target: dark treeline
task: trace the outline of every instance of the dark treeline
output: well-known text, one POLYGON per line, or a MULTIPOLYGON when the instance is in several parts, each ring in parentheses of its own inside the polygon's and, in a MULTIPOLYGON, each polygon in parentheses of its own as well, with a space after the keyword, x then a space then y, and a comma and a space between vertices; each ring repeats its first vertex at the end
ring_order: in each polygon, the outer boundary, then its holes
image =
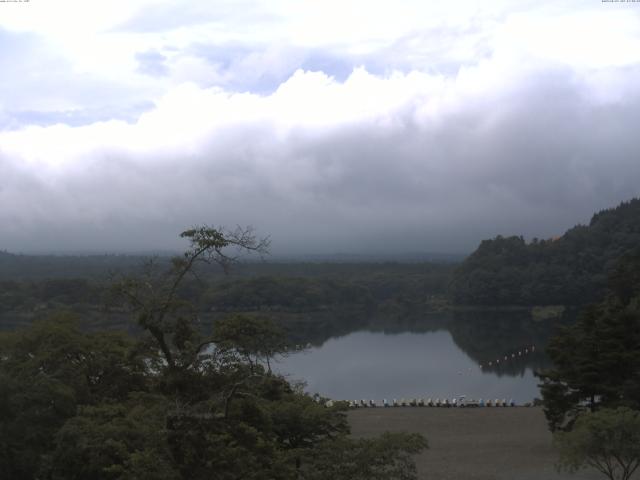
POLYGON ((529 244, 520 236, 505 237, 499 236, 492 240, 485 240, 455 271, 450 291, 453 301, 459 304, 482 305, 585 305, 603 297, 608 276, 619 258, 640 244, 640 199, 634 199, 615 208, 596 213, 587 226, 579 225, 571 229, 559 238, 545 240, 533 239, 529 244))
MULTIPOLYGON (((195 306, 203 317, 220 312, 257 312, 306 313, 331 312, 342 318, 341 312, 358 312, 363 315, 370 315, 378 310, 395 311, 424 306, 431 308, 443 302, 452 268, 449 264, 422 263, 418 264, 385 263, 375 264, 281 264, 247 263, 234 266, 231 274, 225 275, 212 268, 202 268, 197 277, 186 278, 180 287, 180 296, 195 306)), ((69 309, 91 314, 93 326, 108 327, 115 317, 101 314, 110 311, 109 285, 112 279, 108 274, 94 275, 94 257, 87 257, 85 265, 77 259, 76 277, 67 277, 65 271, 34 266, 31 277, 0 281, 0 317, 3 329, 28 323, 34 318, 61 309, 69 309)), ((113 275, 137 271, 144 262, 141 258, 127 257, 126 261, 118 258, 119 267, 112 270, 113 275)), ((169 259, 159 258, 154 261, 159 269, 169 267, 169 259)), ((31 262, 34 257, 25 257, 18 261, 31 262)))
MULTIPOLYGON (((399 275, 420 274, 435 269, 447 270, 464 258, 458 255, 432 255, 430 259, 412 258, 405 260, 372 259, 368 257, 338 257, 334 260, 321 258, 315 261, 307 261, 300 259, 294 259, 287 261, 273 259, 267 255, 261 260, 251 257, 234 265, 233 269, 227 273, 211 266, 202 265, 199 275, 211 279, 237 278, 263 276, 290 277, 326 277, 347 278, 360 277, 385 273, 399 275)), ((167 254, 132 255, 126 254, 76 255, 29 255, 0 251, 0 280, 32 280, 68 278, 106 279, 118 273, 133 273, 139 269, 140 265, 152 259, 157 263, 168 267, 172 256, 167 254)))
POLYGON ((432 295, 445 295, 452 267, 448 265, 428 264, 376 264, 353 265, 335 264, 313 265, 288 265, 281 274, 248 278, 230 278, 223 282, 214 282, 204 295, 205 308, 211 307, 224 308, 252 308, 259 309, 263 307, 305 310, 322 309, 330 305, 345 304, 373 305, 389 301, 400 302, 410 300, 414 302, 424 302, 432 295))
POLYGON ((111 272, 131 272, 138 268, 148 257, 140 255, 88 255, 84 256, 64 255, 27 255, 15 254, 0 250, 0 280, 33 280, 67 278, 93 278, 102 279, 108 277, 111 272))
MULTIPOLYGON (((230 276, 215 268, 202 268, 197 279, 184 283, 182 292, 204 312, 211 309, 236 310, 282 310, 313 311, 344 303, 379 306, 387 303, 420 305, 433 303, 433 296, 447 297, 456 304, 493 306, 512 305, 584 305, 601 298, 605 290, 607 276, 617 260, 640 242, 640 200, 634 199, 615 208, 595 214, 588 226, 578 225, 559 238, 527 242, 519 236, 503 237, 483 241, 475 252, 460 264, 449 262, 420 262, 416 263, 384 262, 353 263, 345 262, 246 262, 235 265, 230 276)), ((46 255, 31 256, 0 252, 0 312, 33 309, 44 303, 73 304, 95 304, 102 301, 100 294, 113 276, 136 272, 149 257, 120 255, 63 256, 46 255)), ((153 261, 161 267, 169 267, 169 257, 157 256, 153 261)))

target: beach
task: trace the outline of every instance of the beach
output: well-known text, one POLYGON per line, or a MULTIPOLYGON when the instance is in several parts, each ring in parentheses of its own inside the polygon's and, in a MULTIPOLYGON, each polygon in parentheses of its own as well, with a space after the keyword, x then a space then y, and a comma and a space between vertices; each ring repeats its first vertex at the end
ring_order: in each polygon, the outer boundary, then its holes
POLYGON ((353 435, 365 437, 378 435, 386 431, 404 431, 421 433, 428 439, 429 449, 416 457, 419 479, 440 480, 580 480, 603 479, 603 475, 594 470, 586 470, 575 473, 558 473, 556 469, 557 455, 552 444, 552 436, 548 429, 542 409, 538 407, 464 408, 392 407, 388 408, 363 408, 351 410, 348 415, 353 435))

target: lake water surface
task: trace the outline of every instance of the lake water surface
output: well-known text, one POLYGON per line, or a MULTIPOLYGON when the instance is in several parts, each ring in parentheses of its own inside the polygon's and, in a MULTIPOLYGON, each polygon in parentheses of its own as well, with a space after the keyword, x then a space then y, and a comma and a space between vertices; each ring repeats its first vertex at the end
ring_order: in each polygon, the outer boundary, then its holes
POLYGON ((459 328, 452 332, 446 329, 432 331, 388 333, 381 331, 356 331, 341 337, 328 339, 323 344, 280 360, 275 368, 292 380, 304 380, 307 384, 307 391, 331 398, 345 400, 373 399, 379 403, 384 399, 424 397, 429 398, 451 398, 463 395, 473 398, 494 399, 513 399, 518 403, 529 402, 540 395, 534 370, 547 363, 542 352, 544 347, 540 338, 526 339, 532 335, 506 335, 498 328, 489 332, 489 340, 500 339, 498 343, 469 334, 461 336, 459 328), (538 343, 533 352, 530 347, 533 343, 538 343), (470 351, 465 353, 464 346, 470 351))

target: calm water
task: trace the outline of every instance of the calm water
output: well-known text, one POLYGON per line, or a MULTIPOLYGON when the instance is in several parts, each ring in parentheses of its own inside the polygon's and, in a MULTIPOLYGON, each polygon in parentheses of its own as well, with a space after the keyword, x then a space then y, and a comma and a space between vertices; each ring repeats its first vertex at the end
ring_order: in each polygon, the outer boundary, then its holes
POLYGON ((409 332, 390 334, 380 332, 358 331, 339 338, 331 338, 318 347, 292 355, 278 362, 277 370, 286 375, 291 380, 306 380, 308 392, 336 399, 373 399, 380 402, 384 399, 419 397, 450 398, 463 394, 473 398, 493 399, 512 398, 520 404, 540 396, 533 370, 539 365, 543 345, 539 345, 535 353, 524 354, 522 339, 515 339, 511 348, 507 346, 490 348, 485 351, 475 351, 476 361, 460 347, 449 330, 438 330, 429 332, 409 332), (493 367, 481 369, 479 363, 488 363, 489 359, 493 359, 493 367), (499 357, 503 364, 496 368, 495 361, 499 357), (519 349, 523 354, 520 358, 517 354, 519 349), (515 352, 516 358, 511 358, 511 352, 515 352), (510 358, 504 361, 505 353, 510 358))

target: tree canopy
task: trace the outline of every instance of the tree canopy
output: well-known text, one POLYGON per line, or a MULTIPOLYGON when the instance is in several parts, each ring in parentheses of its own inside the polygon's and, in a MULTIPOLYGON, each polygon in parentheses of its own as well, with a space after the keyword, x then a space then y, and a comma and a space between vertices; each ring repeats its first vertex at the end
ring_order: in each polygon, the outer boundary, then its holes
POLYGON ((569 471, 574 472, 586 466, 593 467, 611 480, 628 480, 640 465, 640 411, 621 407, 616 409, 603 409, 597 412, 583 415, 577 420, 571 432, 559 432, 555 434, 554 441, 560 452, 560 467, 569 471))
POLYGON ((577 417, 586 410, 593 411, 605 407, 627 406, 640 409, 640 319, 640 305, 638 273, 640 266, 640 250, 635 250, 622 257, 611 275, 611 291, 605 300, 588 308, 574 325, 564 328, 550 341, 547 351, 553 362, 553 368, 540 372, 541 388, 548 422, 552 430, 570 428, 577 417))
POLYGON ((131 310, 142 333, 135 337, 123 332, 84 332, 73 314, 64 314, 0 336, 0 470, 11 479, 126 479, 191 480, 210 479, 289 480, 321 477, 409 479, 416 478, 412 455, 426 448, 426 441, 419 435, 398 434, 363 440, 351 439, 343 403, 326 406, 270 370, 269 359, 290 349, 281 330, 262 318, 236 315, 215 324, 211 331, 205 331, 192 304, 181 296, 181 285, 188 276, 197 274, 197 264, 211 261, 227 269, 233 259, 227 248, 263 252, 267 245, 246 230, 230 233, 208 227, 198 227, 182 233, 190 242, 190 248, 164 271, 150 262, 141 275, 121 278, 112 291, 131 310), (337 476, 333 473, 354 471, 354 477, 337 476))
POLYGON ((619 258, 640 244, 640 198, 621 203, 618 207, 596 213, 588 225, 578 225, 559 237, 543 240, 537 239, 527 242, 520 236, 498 236, 492 240, 483 240, 479 246, 455 271, 451 285, 451 294, 455 303, 482 305, 547 305, 551 304, 586 305, 604 297, 608 277, 619 258))

